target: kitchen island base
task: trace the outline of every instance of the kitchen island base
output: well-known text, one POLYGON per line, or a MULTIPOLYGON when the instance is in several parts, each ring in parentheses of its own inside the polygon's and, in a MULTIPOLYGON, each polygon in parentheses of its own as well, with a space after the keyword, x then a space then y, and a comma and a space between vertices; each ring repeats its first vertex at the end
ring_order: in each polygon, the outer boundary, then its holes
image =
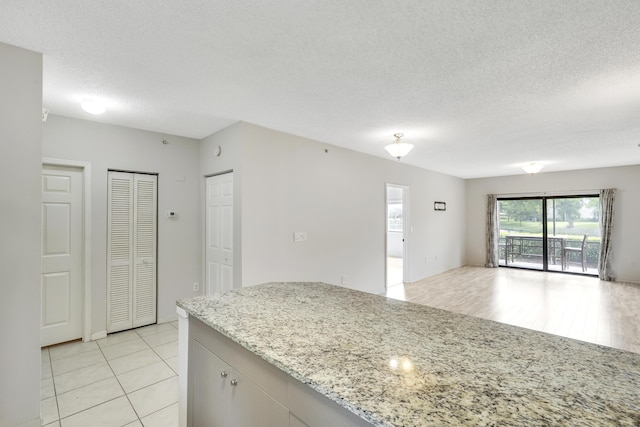
POLYGON ((334 426, 345 425, 385 427, 449 425, 464 426, 587 425, 640 425, 640 355, 357 291, 323 283, 268 283, 208 296, 197 296, 177 302, 180 319, 180 382, 181 402, 190 399, 191 407, 180 405, 180 416, 186 426, 188 408, 193 419, 203 412, 203 425, 212 425, 211 417, 221 415, 223 425, 285 425, 334 426), (233 403, 246 395, 247 402, 233 403), (221 390, 226 390, 226 395, 215 396, 221 390), (212 409, 220 403, 223 409, 212 409))
POLYGON ((188 318, 188 358, 187 427, 246 426, 281 427, 350 426, 370 426, 370 424, 249 351, 193 317, 188 318))

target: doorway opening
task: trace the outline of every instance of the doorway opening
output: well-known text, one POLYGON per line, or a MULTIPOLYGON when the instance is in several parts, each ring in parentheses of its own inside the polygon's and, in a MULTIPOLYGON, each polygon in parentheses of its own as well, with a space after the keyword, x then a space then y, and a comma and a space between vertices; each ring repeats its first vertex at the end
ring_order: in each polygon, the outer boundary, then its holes
POLYGON ((407 271, 406 234, 406 225, 408 222, 408 210, 407 201, 408 187, 399 185, 390 184, 386 184, 386 219, 385 223, 386 251, 386 288, 388 289, 393 286, 403 284, 405 281, 407 271))

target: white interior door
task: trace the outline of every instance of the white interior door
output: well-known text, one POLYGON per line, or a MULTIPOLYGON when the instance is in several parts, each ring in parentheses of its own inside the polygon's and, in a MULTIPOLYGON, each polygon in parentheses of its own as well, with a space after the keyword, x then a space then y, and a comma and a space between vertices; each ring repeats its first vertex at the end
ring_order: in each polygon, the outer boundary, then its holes
POLYGON ((156 274, 157 210, 157 176, 151 175, 120 172, 109 172, 108 183, 108 210, 107 327, 109 333, 151 324, 156 322, 156 274))
POLYGON ((83 278, 83 178, 81 169, 55 166, 44 166, 42 174, 42 246, 41 313, 41 345, 45 346, 82 338, 83 278))
POLYGON ((233 172, 206 178, 206 281, 205 292, 208 294, 233 289, 233 172))

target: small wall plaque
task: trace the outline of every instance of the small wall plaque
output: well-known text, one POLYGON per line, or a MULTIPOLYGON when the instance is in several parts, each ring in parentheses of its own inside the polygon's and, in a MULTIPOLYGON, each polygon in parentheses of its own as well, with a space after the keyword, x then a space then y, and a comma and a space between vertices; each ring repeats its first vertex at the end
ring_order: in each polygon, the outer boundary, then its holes
POLYGON ((446 211, 446 202, 443 202, 437 201, 435 202, 434 203, 434 210, 437 211, 446 211))

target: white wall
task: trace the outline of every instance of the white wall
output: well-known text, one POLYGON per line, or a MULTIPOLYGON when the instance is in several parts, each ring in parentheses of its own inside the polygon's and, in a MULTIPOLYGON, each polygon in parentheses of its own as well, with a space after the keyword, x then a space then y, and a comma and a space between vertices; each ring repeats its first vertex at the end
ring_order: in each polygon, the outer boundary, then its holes
POLYGON ((192 284, 200 281, 200 228, 198 160, 199 141, 191 139, 53 115, 49 115, 43 131, 43 156, 47 157, 91 162, 92 168, 92 303, 92 331, 93 335, 106 331, 106 242, 107 220, 107 169, 114 169, 138 172, 158 173, 158 317, 160 321, 175 318, 175 300, 193 295, 192 284), (168 219, 165 215, 166 210, 177 210, 179 215, 178 219, 168 219), (167 140, 169 144, 163 144, 162 140, 167 140))
POLYGON ((239 123, 208 138, 202 144, 202 174, 233 168, 241 174, 241 185, 242 225, 242 285, 246 286, 271 281, 320 281, 339 284, 342 275, 347 276, 347 287, 377 293, 383 292, 385 284, 385 182, 410 186, 410 224, 413 229, 408 242, 409 281, 414 281, 464 264, 465 209, 464 183, 461 179, 405 165, 392 159, 386 160, 245 123, 239 123), (220 160, 212 159, 212 146, 224 143, 235 146, 234 157, 224 163, 225 146, 220 160), (448 201, 446 212, 433 212, 433 200, 448 201), (308 241, 294 243, 292 234, 297 231, 308 232, 308 241))
POLYGON ((22 425, 39 426, 40 408, 40 261, 41 163, 42 55, 37 53, 0 43, 0 152, 0 180, 3 184, 0 193, 0 242, 1 299, 0 305, 0 426, 15 426, 22 425))
POLYGON ((640 239, 640 228, 638 222, 640 207, 640 166, 623 167, 547 173, 467 180, 466 184, 467 260, 470 265, 485 265, 485 241, 486 195, 493 193, 497 194, 522 193, 542 193, 549 192, 555 195, 567 191, 597 190, 605 188, 617 188, 613 254, 614 258, 613 269, 617 280, 636 282, 640 282, 640 253, 637 246, 640 239))

